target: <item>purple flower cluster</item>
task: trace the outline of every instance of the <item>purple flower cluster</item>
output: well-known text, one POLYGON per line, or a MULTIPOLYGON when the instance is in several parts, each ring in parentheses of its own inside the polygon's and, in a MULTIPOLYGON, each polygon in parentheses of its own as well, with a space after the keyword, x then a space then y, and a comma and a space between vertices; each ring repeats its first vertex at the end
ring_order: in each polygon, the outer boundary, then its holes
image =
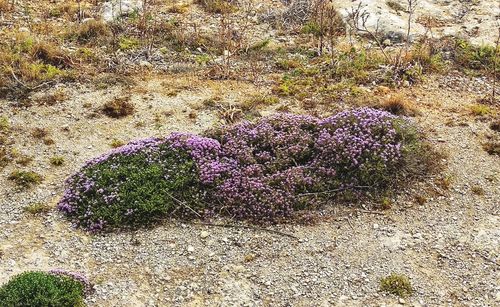
POLYGON ((77 272, 73 272, 62 269, 53 269, 48 272, 48 273, 52 275, 59 276, 68 277, 76 281, 80 282, 83 286, 86 293, 88 293, 92 291, 93 287, 87 277, 86 277, 82 274, 77 272))
POLYGON ((197 135, 186 133, 172 133, 166 140, 170 148, 176 150, 180 150, 188 152, 197 165, 200 181, 205 184, 211 184, 226 170, 226 166, 220 161, 221 151, 220 143, 216 140, 211 138, 197 136, 197 135))
POLYGON ((313 171, 307 166, 314 154, 315 135, 317 134, 319 120, 313 117, 288 114, 278 114, 270 117, 264 118, 256 123, 246 122, 224 129, 220 140, 224 159, 231 167, 227 167, 222 180, 215 190, 214 195, 218 203, 222 203, 224 208, 229 215, 241 219, 250 219, 256 221, 274 220, 290 215, 297 206, 299 199, 298 194, 312 189, 317 179, 313 171))
MULTIPOLYGON (((339 113, 320 122, 320 129, 315 146, 317 157, 312 161, 312 165, 319 168, 320 172, 335 174, 342 178, 343 184, 360 184, 370 173, 377 174, 397 163, 401 157, 401 138, 396 130, 398 118, 388 112, 367 108, 362 108, 339 113)), ((374 182, 363 182, 368 185, 374 182)))
MULTIPOLYGON (((125 203, 118 191, 128 178, 108 180, 106 175, 124 167, 123 163, 138 163, 143 166, 128 165, 128 172, 142 172, 145 165, 156 164, 165 170, 165 175, 159 179, 168 183, 179 173, 192 171, 202 190, 207 213, 216 212, 225 214, 238 219, 248 219, 254 221, 276 221, 300 209, 306 208, 312 203, 303 196, 328 190, 349 188, 357 185, 374 186, 382 184, 401 161, 403 141, 401 130, 405 120, 386 112, 368 108, 361 108, 342 112, 324 119, 307 116, 288 114, 278 114, 252 122, 247 121, 224 128, 211 138, 184 133, 174 133, 164 139, 152 138, 133 142, 90 161, 77 173, 67 180, 67 188, 59 204, 59 209, 69 215, 79 214, 80 224, 92 231, 100 230, 108 224, 109 220, 97 217, 95 211, 102 212, 111 208, 120 208, 125 220, 130 220, 139 215, 144 205, 125 203), (188 170, 167 159, 173 155, 178 157, 177 161, 185 161, 186 155, 195 167, 188 170)), ((164 210, 158 210, 159 214, 166 214, 164 210)), ((136 191, 125 191, 128 195, 136 191)))

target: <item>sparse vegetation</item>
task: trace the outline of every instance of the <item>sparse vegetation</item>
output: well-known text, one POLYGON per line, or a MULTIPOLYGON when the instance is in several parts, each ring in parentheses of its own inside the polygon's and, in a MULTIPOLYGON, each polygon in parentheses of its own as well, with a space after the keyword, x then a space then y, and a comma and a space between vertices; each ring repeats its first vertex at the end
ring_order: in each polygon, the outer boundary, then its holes
POLYGON ((387 111, 396 115, 412 116, 416 116, 418 113, 418 111, 412 103, 401 94, 396 94, 390 96, 383 101, 381 108, 387 111))
POLYGON ((404 298, 413 295, 413 288, 410 281, 408 277, 404 275, 392 273, 390 276, 385 277, 380 280, 380 289, 385 292, 404 298))
POLYGON ((52 208, 48 205, 44 203, 38 203, 40 202, 36 203, 33 203, 24 208, 24 211, 30 214, 35 215, 43 214, 49 212, 51 209, 52 208))
POLYGON ((126 143, 118 139, 113 139, 110 144, 111 147, 113 148, 117 148, 122 146, 126 144, 126 143))
POLYGON ((64 157, 60 156, 54 156, 49 159, 50 164, 51 164, 55 166, 60 166, 64 164, 65 162, 65 161, 64 157))
POLYGON ((488 153, 491 155, 499 155, 500 157, 500 141, 496 139, 493 139, 489 140, 483 144, 483 149, 488 153))
POLYGON ((486 105, 480 104, 474 104, 470 106, 470 113, 476 116, 483 116, 490 115, 492 111, 490 107, 486 105))
POLYGON ((477 195, 484 195, 485 191, 484 190, 481 186, 477 185, 475 185, 471 187, 472 194, 473 193, 477 195))
POLYGON ((33 128, 31 133, 32 137, 38 139, 42 139, 42 140, 48 136, 49 134, 48 130, 45 128, 36 127, 34 128, 33 128))
POLYGON ((134 110, 134 105, 130 101, 130 96, 125 96, 123 97, 118 97, 104 104, 102 108, 103 113, 110 117, 115 118, 121 118, 133 114, 134 110))
POLYGON ((42 177, 38 174, 32 171, 24 171, 14 170, 8 177, 8 179, 14 182, 19 186, 24 187, 29 187, 36 184, 40 183, 42 181, 42 177))

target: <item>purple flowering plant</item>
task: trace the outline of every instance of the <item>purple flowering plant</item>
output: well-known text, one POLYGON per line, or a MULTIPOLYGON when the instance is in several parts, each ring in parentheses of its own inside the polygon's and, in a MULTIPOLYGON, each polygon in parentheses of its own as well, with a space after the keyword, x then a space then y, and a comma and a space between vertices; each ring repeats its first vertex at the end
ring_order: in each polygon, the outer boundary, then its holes
POLYGON ((213 175, 208 165, 218 153, 218 143, 212 139, 186 134, 173 134, 165 139, 153 138, 132 142, 86 163, 84 167, 66 181, 66 190, 58 205, 59 209, 75 221, 77 225, 93 232, 108 228, 143 225, 152 223, 170 214, 176 214, 184 216, 199 215, 203 212, 202 203, 206 193, 202 188, 202 181, 210 182, 213 175))
POLYGON ((67 188, 59 204, 59 209, 68 215, 81 226, 92 231, 108 228, 149 224, 170 215, 201 218, 218 214, 254 222, 277 222, 297 211, 316 207, 318 195, 322 195, 323 200, 334 197, 329 191, 353 191, 360 187, 379 190, 387 187, 402 170, 409 156, 415 155, 420 143, 420 137, 409 121, 386 112, 369 108, 362 108, 341 112, 324 119, 308 116, 288 114, 278 114, 262 118, 255 122, 246 121, 210 132, 203 136, 181 133, 174 133, 164 139, 156 138, 135 141, 88 162, 81 170, 67 180, 67 188))

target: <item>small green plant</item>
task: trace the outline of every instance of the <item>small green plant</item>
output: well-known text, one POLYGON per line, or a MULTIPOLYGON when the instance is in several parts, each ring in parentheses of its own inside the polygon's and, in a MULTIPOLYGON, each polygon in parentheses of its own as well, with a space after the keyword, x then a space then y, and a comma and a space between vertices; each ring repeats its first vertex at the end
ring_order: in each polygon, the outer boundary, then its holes
POLYGON ((46 213, 49 211, 50 211, 51 207, 49 205, 42 203, 33 203, 24 208, 24 211, 30 214, 35 215, 46 213))
POLYGON ((26 187, 40 183, 42 181, 42 177, 38 174, 32 171, 22 171, 16 170, 11 173, 8 177, 8 179, 14 182, 19 186, 26 187))
POLYGON ((392 200, 388 197, 382 197, 380 204, 382 209, 384 210, 388 210, 392 208, 392 200))
POLYGON ((6 132, 10 129, 10 125, 7 117, 2 116, 1 118, 0 116, 0 132, 6 132))
POLYGON ((491 114, 492 111, 490 107, 486 105, 478 104, 474 104, 469 107, 470 109, 471 114, 475 115, 476 116, 485 116, 491 114))
POLYGON ((126 144, 121 140, 117 139, 113 139, 110 144, 111 147, 113 148, 117 148, 122 146, 126 144))
POLYGON ((380 280, 380 289, 385 292, 402 297, 406 297, 411 296, 413 292, 413 287, 412 289, 411 283, 407 276, 393 273, 386 277, 385 277, 380 280))
POLYGON ((311 22, 308 22, 302 27, 301 32, 305 34, 311 34, 317 37, 321 36, 322 35, 322 31, 321 26, 317 23, 313 21, 309 21, 311 22))
POLYGON ((0 306, 12 307, 17 306, 41 306, 74 307, 80 307, 85 306, 84 299, 85 289, 85 285, 79 281, 75 280, 68 276, 58 276, 53 274, 42 272, 24 272, 12 278, 0 288, 0 306))
POLYGON ((127 51, 135 49, 140 45, 140 41, 139 40, 135 38, 121 37, 118 44, 120 50, 125 51, 127 51))
POLYGON ((55 166, 59 166, 63 165, 65 161, 64 157, 60 156, 54 156, 50 158, 50 163, 55 166))

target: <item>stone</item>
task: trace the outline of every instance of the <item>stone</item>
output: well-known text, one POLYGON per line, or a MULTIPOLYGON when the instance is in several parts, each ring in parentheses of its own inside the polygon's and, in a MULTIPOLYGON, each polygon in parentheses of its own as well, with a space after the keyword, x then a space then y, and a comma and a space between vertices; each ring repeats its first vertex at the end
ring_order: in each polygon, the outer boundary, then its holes
POLYGON ((102 7, 101 11, 101 15, 102 19, 106 22, 111 22, 123 16, 131 15, 131 13, 138 12, 142 11, 143 5, 143 0, 110 0, 112 1, 105 2, 102 7))
POLYGON ((202 231, 200 234, 200 237, 203 238, 207 238, 209 235, 210 234, 206 231, 202 231))

